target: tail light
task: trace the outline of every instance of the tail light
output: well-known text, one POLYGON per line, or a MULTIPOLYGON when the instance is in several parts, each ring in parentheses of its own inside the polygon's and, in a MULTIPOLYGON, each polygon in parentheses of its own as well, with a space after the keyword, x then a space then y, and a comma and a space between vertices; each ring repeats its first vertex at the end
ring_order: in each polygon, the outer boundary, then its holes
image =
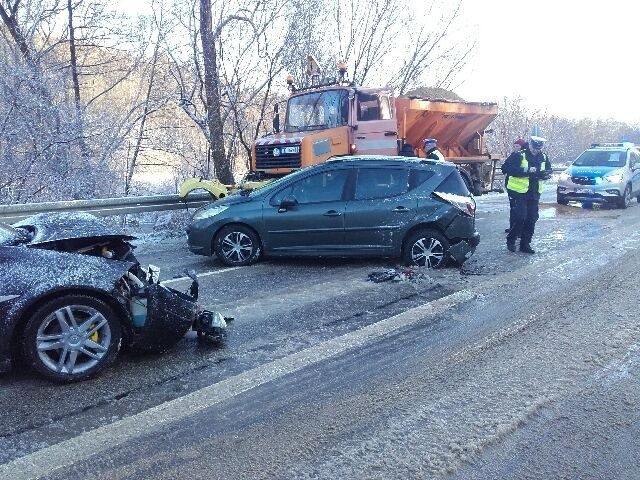
POLYGON ((454 206, 467 216, 474 217, 475 215, 476 207, 476 203, 473 197, 453 194, 451 193, 434 191, 433 194, 439 198, 454 206))
POLYGON ((357 149, 357 148, 356 144, 350 144, 350 152, 351 154, 355 154, 357 149))

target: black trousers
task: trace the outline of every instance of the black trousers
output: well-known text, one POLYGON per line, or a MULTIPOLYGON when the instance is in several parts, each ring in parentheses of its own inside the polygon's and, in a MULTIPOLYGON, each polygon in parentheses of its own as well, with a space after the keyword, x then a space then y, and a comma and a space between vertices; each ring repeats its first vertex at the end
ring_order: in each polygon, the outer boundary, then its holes
POLYGON ((535 225, 539 217, 539 194, 529 192, 523 194, 509 191, 510 207, 510 223, 511 227, 507 237, 507 243, 515 243, 516 239, 520 236, 520 245, 530 245, 535 229, 535 225))

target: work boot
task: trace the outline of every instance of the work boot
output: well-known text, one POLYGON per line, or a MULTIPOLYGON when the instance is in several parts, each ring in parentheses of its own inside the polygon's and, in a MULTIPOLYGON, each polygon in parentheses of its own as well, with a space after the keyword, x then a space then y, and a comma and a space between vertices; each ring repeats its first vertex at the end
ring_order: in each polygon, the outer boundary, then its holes
POLYGON ((509 242, 508 240, 507 245, 507 249, 511 252, 515 252, 516 250, 515 242, 509 242))
POLYGON ((530 246, 529 244, 521 244, 520 247, 520 252, 531 254, 534 254, 535 252, 530 246))

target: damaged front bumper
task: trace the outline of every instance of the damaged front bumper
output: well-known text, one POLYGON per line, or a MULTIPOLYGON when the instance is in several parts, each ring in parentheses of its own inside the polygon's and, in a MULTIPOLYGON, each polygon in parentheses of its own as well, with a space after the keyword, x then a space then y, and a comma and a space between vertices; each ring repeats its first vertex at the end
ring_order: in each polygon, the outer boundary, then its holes
POLYGON ((131 344, 133 349, 141 351, 161 351, 175 345, 191 328, 197 317, 197 304, 190 295, 158 284, 152 284, 145 287, 143 296, 134 297, 131 302, 133 332, 131 344))

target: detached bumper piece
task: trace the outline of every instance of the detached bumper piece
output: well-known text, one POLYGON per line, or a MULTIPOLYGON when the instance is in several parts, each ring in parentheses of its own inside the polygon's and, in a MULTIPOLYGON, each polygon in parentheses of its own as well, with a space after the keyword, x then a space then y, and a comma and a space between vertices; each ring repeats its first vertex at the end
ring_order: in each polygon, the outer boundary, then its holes
POLYGON ((179 291, 157 284, 153 284, 145 288, 147 304, 146 320, 143 327, 134 329, 132 348, 137 351, 160 352, 175 345, 191 328, 197 316, 196 303, 191 296, 179 291))
POLYGON ((473 239, 469 239, 471 243, 475 243, 475 246, 466 241, 461 241, 451 246, 447 252, 451 259, 461 266, 462 264, 472 256, 475 251, 475 249, 479 242, 479 237, 477 242, 474 242, 473 239))
POLYGON ((227 331, 227 322, 234 319, 231 317, 224 317, 221 313, 204 310, 198 314, 192 328, 197 331, 198 338, 212 341, 219 342, 225 339, 227 331))

